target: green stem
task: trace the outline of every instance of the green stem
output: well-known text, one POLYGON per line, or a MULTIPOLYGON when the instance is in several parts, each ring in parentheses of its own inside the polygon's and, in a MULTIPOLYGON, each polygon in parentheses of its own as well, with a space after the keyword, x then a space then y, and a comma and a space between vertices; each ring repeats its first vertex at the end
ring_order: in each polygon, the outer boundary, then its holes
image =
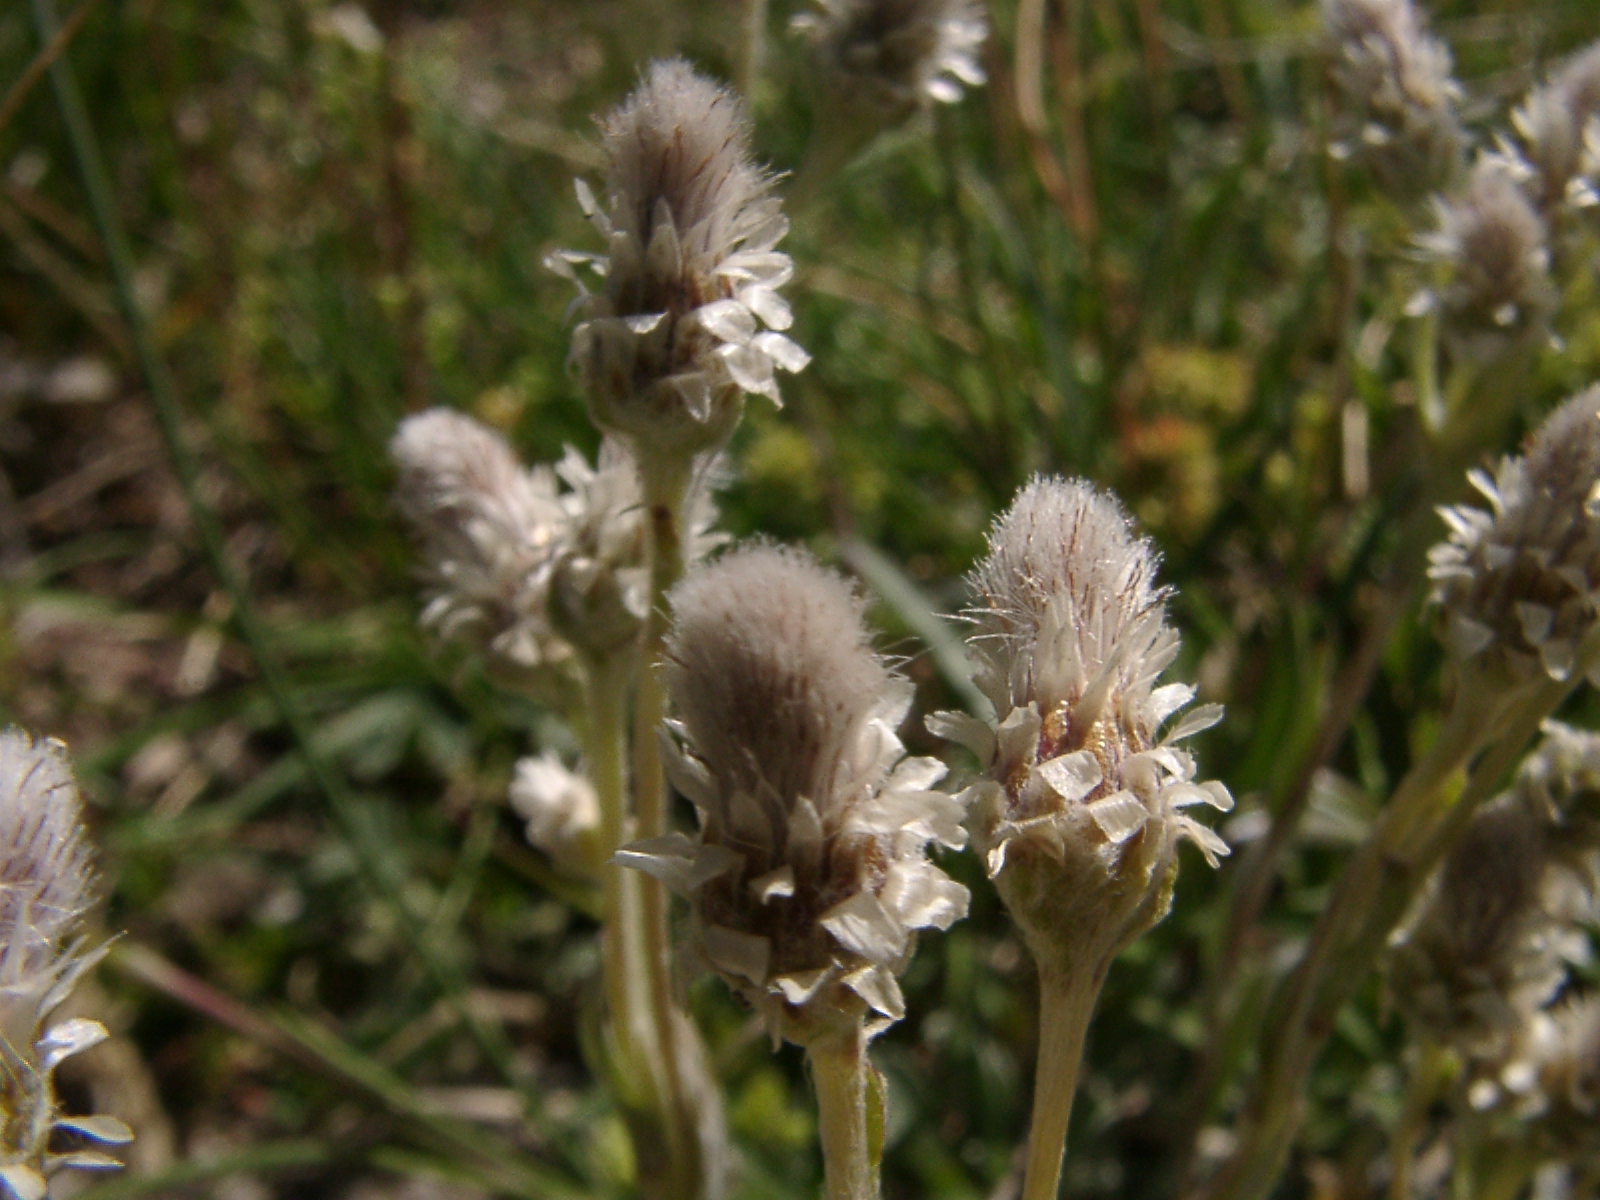
POLYGON ((624 891, 633 875, 610 862, 626 837, 627 690, 631 678, 627 656, 614 656, 586 662, 584 742, 585 770, 597 796, 600 815, 598 854, 603 888, 602 975, 611 1028, 625 1068, 637 1068, 640 1052, 648 1054, 648 1043, 640 1045, 640 1032, 635 1020, 637 988, 631 986, 628 946, 628 899, 624 891))
POLYGON ((871 1069, 867 1059, 865 1034, 859 1024, 847 1035, 822 1037, 806 1048, 817 1096, 820 1140, 823 1152, 826 1200, 878 1200, 879 1180, 868 1131, 868 1076, 871 1069))
POLYGON ((744 52, 740 72, 740 89, 744 95, 748 107, 753 111, 757 102, 757 93, 765 63, 768 14, 768 0, 745 0, 744 52))
MULTIPOLYGON (((176 388, 136 298, 133 283, 133 259, 114 201, 88 113, 65 53, 49 64, 52 84, 111 272, 120 315, 128 328, 152 401, 157 423, 208 563, 231 603, 233 622, 255 661, 264 686, 305 763, 308 775, 324 794, 371 886, 392 908, 435 987, 449 1000, 487 1058, 526 1091, 526 1080, 500 1027, 478 1021, 460 1000, 466 984, 461 971, 439 951, 438 943, 427 936, 425 923, 404 899, 405 880, 398 875, 394 859, 375 844, 364 815, 341 775, 330 766, 315 744, 310 722, 254 608, 249 590, 229 559, 222 524, 202 493, 198 463, 184 435, 176 388)), ((32 0, 33 20, 42 43, 50 45, 57 29, 51 0, 32 0)))
POLYGON ((1021 1200, 1056 1200, 1063 1166, 1067 1137, 1086 1036, 1104 978, 1104 971, 1076 973, 1040 970, 1040 1023, 1033 1110, 1021 1200))
POLYGON ((1453 1057, 1432 1039, 1424 1036, 1418 1045, 1402 1113, 1391 1141, 1388 1200, 1411 1200, 1412 1165, 1415 1148, 1427 1123, 1428 1114, 1442 1087, 1454 1073, 1453 1057))
MULTIPOLYGON (((684 554, 681 520, 689 478, 688 473, 642 471, 650 544, 650 601, 642 638, 632 746, 635 814, 640 839, 662 837, 668 830, 667 794, 657 739, 666 709, 659 673, 666 633, 667 593, 683 572, 684 554)), ((660 1056, 664 1130, 676 1197, 691 1200, 700 1194, 705 1176, 695 1117, 684 1078, 684 1048, 679 1044, 686 1031, 680 1024, 672 994, 671 948, 666 891, 660 881, 644 876, 638 882, 647 995, 660 1056)))

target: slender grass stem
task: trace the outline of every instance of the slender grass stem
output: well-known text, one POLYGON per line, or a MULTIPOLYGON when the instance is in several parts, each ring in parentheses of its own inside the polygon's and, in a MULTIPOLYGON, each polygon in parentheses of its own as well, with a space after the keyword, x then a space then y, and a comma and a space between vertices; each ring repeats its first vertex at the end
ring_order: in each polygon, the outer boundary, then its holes
POLYGON ((1056 1200, 1063 1166, 1068 1132, 1086 1036, 1104 978, 1104 971, 1075 972, 1040 970, 1040 1014, 1034 1100, 1021 1200, 1056 1200))
POLYGON ((868 1128, 868 1077, 870 1070, 864 1033, 859 1023, 849 1035, 821 1038, 806 1048, 817 1097, 820 1141, 823 1152, 826 1200, 876 1200, 879 1194, 878 1169, 873 1157, 868 1128))

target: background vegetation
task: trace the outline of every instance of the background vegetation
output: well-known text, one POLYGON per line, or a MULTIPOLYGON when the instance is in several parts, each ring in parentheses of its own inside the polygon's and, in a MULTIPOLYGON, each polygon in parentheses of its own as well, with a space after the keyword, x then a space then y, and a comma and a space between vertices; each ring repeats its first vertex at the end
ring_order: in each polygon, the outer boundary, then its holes
MULTIPOLYGON (((468 1197, 482 1189, 491 1146, 517 1144, 577 1193, 618 1194, 632 1172, 623 1128, 583 1066, 584 1006, 595 986, 594 905, 525 845, 503 798, 514 758, 539 745, 571 748, 569 733, 418 633, 413 556, 391 509, 386 441, 405 412, 452 404, 504 430, 532 461, 595 442, 564 366, 570 287, 538 265, 549 249, 591 244, 570 183, 599 165, 590 114, 620 99, 647 58, 679 51, 729 79, 746 70, 743 0, 381 0, 94 0, 70 50, 134 245, 137 295, 173 373, 207 497, 321 746, 349 782, 339 821, 305 770, 206 560, 163 448, 49 84, 32 89, 0 133, 0 719, 68 739, 91 799, 117 954, 78 1000, 122 1036, 62 1069, 84 1102, 136 1125, 130 1173, 94 1196, 468 1197), (463 1009, 504 1037, 484 1050, 459 1018, 463 1009)), ((1083 474, 1119 490, 1162 549, 1186 648, 1180 671, 1229 712, 1197 750, 1242 801, 1225 833, 1242 847, 1294 789, 1345 661, 1393 573, 1396 517, 1414 501, 1414 411, 1394 312, 1405 297, 1405 225, 1327 155, 1327 84, 1316 6, 1301 0, 1055 0, 1038 41, 1042 107, 1018 106, 1016 5, 992 0, 988 86, 882 140, 795 219, 797 339, 815 356, 777 411, 757 400, 736 439, 723 512, 732 530, 800 540, 863 574, 884 636, 920 687, 919 713, 961 702, 922 639, 928 611, 954 612, 989 518, 1035 470, 1083 474), (1371 274, 1374 242, 1403 269, 1371 274)), ((1173 916, 1118 961, 1095 1024, 1063 1191, 1071 1196, 1167 1197, 1194 1142, 1215 1149, 1249 1048, 1216 1038, 1204 967, 1221 956, 1237 858, 1215 874, 1187 858, 1173 916)), ((905 982, 911 1012, 876 1048, 892 1089, 886 1194, 957 1199, 1003 1192, 1026 1121, 1035 1020, 1031 967, 974 862, 944 864, 975 891, 972 918, 925 942, 905 982)), ((1241 987, 1281 969, 1319 908, 1334 870, 1429 729, 1441 653, 1419 619, 1384 647, 1375 687, 1321 774, 1262 921, 1243 931, 1241 987)), ((1401 1099, 1400 1031, 1376 981, 1342 1017, 1284 1195, 1362 1197, 1401 1099)), ((746 1197, 814 1195, 819 1177, 808 1088, 792 1047, 775 1056, 718 984, 691 993, 725 1084, 746 1197)), ((1558 56, 1600 33, 1592 0, 1454 0, 1431 9, 1478 101, 1464 115, 1486 130, 1558 56)), ((798 5, 776 0, 754 102, 762 154, 795 169, 810 125, 807 60, 783 29, 798 5)), ((1517 383, 1522 428, 1600 372, 1600 311, 1588 269, 1576 272, 1556 323, 1564 341, 1517 383)), ((19 80, 40 49, 27 4, 0 9, 0 91, 19 80)))

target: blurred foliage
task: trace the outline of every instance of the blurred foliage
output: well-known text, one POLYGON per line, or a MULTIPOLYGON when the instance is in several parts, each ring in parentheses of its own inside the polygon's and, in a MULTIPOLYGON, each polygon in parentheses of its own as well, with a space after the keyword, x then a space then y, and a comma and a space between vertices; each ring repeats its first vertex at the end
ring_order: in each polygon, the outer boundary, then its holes
MULTIPOLYGON (((418 634, 410 551, 389 509, 386 441, 404 412, 453 404, 506 431, 532 461, 595 442, 564 367, 568 286, 539 267, 547 250, 591 242, 570 184, 598 166, 590 115, 619 99, 646 58, 677 51, 726 76, 742 61, 743 0, 380 0, 100 0, 70 49, 137 246, 140 297, 177 376, 213 503, 328 753, 357 789, 366 841, 393 863, 437 947, 474 982, 463 1001, 511 1041, 509 1073, 485 1061, 332 826, 226 617, 156 436, 48 86, 36 87, 0 139, 0 718, 69 739, 93 803, 114 929, 259 1014, 336 1033, 344 1052, 394 1078, 406 1099, 240 1037, 122 961, 90 1002, 125 1036, 67 1077, 140 1128, 135 1170, 243 1156, 225 1181, 167 1185, 159 1195, 410 1197, 473 1184, 458 1145, 411 1136, 417 1112, 480 1122, 596 1195, 616 1193, 632 1172, 625 1136, 580 1054, 597 953, 591 903, 527 848, 503 799, 513 760, 536 744, 571 750, 571 733, 418 634), (316 1151, 253 1162, 250 1151, 303 1140, 316 1151)), ((1035 138, 1017 117, 1012 0, 993 0, 988 86, 880 141, 795 221, 797 338, 815 357, 776 411, 757 401, 736 440, 723 513, 729 529, 808 541, 827 557, 858 540, 878 548, 939 611, 954 612, 989 518, 1032 471, 1079 473, 1116 488, 1162 547, 1186 646, 1179 673, 1230 710, 1198 752, 1243 801, 1230 831, 1243 837, 1314 739, 1337 671, 1392 571, 1399 520, 1415 502, 1413 407, 1394 319, 1402 283, 1368 271, 1372 246, 1403 263, 1407 224, 1329 163, 1316 8, 1304 0, 1064 0, 1052 11, 1048 129, 1035 138), (1371 451, 1358 487, 1345 459, 1353 419, 1371 451)), ((1026 1125, 1034 1031, 1031 967, 974 862, 946 864, 975 891, 972 918, 925 942, 905 981, 910 1013, 876 1048, 890 1088, 888 1196, 986 1197, 1008 1173, 1026 1125)), ((1070 1196, 1166 1197, 1196 1121, 1226 1117, 1230 1074, 1199 1112, 1194 1056, 1207 1024, 1202 968, 1218 951, 1230 877, 1188 857, 1172 917, 1119 960, 1097 1018, 1065 1178, 1070 1196)), ((1281 968, 1316 914, 1351 836, 1429 734, 1441 657, 1420 616, 1386 647, 1375 687, 1331 764, 1350 786, 1341 810, 1320 793, 1251 949, 1262 978, 1281 968)), ((1309 1122, 1284 1195, 1360 1196, 1399 1104, 1401 1032, 1375 983, 1347 1013, 1316 1077, 1309 1122)), ((819 1177, 808 1085, 791 1048, 775 1056, 719 986, 692 992, 725 1085, 746 1197, 814 1195, 819 1177)), ((1547 62, 1600 31, 1591 0, 1458 0, 1433 9, 1491 128, 1547 62)), ((1543 353, 1512 399, 1522 427, 1600 371, 1600 313, 1590 270, 1577 271, 1558 322, 1566 348, 1543 353)), ((760 149, 781 170, 798 166, 811 120, 807 73, 776 2, 755 101, 760 149)), ((901 611, 880 605, 883 645, 909 657, 923 712, 956 702, 901 611)), ((24 3, 0 9, 0 83, 18 79, 38 48, 24 3)))

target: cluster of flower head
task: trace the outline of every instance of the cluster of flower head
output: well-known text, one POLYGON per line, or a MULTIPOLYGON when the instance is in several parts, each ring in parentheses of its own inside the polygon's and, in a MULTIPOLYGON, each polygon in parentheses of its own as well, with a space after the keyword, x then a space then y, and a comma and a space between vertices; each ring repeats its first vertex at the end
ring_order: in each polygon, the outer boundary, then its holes
POLYGON ((929 728, 974 750, 986 774, 967 791, 977 844, 1014 916, 1039 957, 1108 959, 1164 915, 1169 905, 1179 839, 1193 840, 1212 864, 1229 850, 1220 837, 1183 811, 1199 803, 1227 812, 1233 801, 1220 782, 1195 782, 1195 762, 1179 743, 1221 718, 1220 706, 1204 705, 1162 730, 1195 697, 1192 686, 1155 683, 1179 651, 1178 635, 1165 623, 1165 591, 1155 586, 1156 555, 1115 499, 1080 481, 1036 477, 990 532, 988 555, 972 574, 975 680, 996 708, 996 727, 958 713, 934 714, 929 728))
MULTIPOLYGON (((490 664, 503 675, 523 682, 576 659, 589 664, 632 653, 644 614, 648 581, 639 477, 631 457, 614 441, 603 442, 595 468, 570 446, 560 463, 525 469, 500 434, 456 411, 436 408, 403 421, 390 449, 398 468, 397 504, 421 537, 429 594, 421 622, 443 637, 472 636, 487 652, 490 664)), ((530 841, 577 874, 593 874, 597 817, 592 789, 550 756, 520 762, 510 798, 527 823, 530 841)), ((715 515, 710 490, 717 477, 713 462, 694 480, 687 516, 690 558, 698 558, 721 541, 709 528, 715 515)))
POLYGON ((1459 168, 1465 140, 1454 106, 1462 91, 1453 78, 1450 52, 1444 44, 1424 33, 1421 18, 1411 0, 1323 0, 1323 19, 1335 49, 1334 75, 1344 107, 1338 118, 1345 130, 1336 150, 1369 163, 1385 185, 1404 194, 1416 194, 1445 184, 1459 168))
POLYGON ((986 79, 976 57, 988 33, 982 6, 974 0, 815 0, 818 10, 794 18, 793 27, 812 42, 822 69, 822 84, 837 102, 870 115, 881 125, 900 120, 928 102, 955 103, 962 95, 961 85, 978 86, 986 79))
POLYGON ((627 442, 647 462, 659 456, 692 457, 723 445, 740 416, 744 392, 779 399, 774 368, 797 372, 808 363, 806 352, 780 332, 791 326, 791 311, 777 290, 793 276, 792 260, 775 248, 788 230, 770 175, 753 161, 749 126, 736 97, 680 60, 653 62, 638 89, 601 123, 608 170, 603 208, 583 181, 576 183, 580 204, 607 244, 602 255, 565 251, 549 256, 547 265, 577 283, 579 314, 569 359, 599 427, 627 442), (591 293, 572 268, 582 264, 600 277, 599 290, 591 293))
POLYGON ((907 758, 895 731, 910 704, 911 690, 870 647, 859 600, 845 581, 799 551, 754 543, 690 573, 670 594, 673 623, 666 650, 665 682, 677 717, 663 741, 669 779, 698 809, 698 839, 676 834, 625 848, 618 860, 658 877, 693 903, 691 946, 761 1013, 772 1035, 804 1044, 870 1017, 873 1030, 899 1019, 905 1012, 896 977, 908 961, 917 929, 946 927, 966 913, 968 895, 925 857, 930 842, 953 848, 966 843, 958 802, 932 787, 946 772, 935 758, 907 758))
POLYGON ((92 899, 92 876, 77 790, 62 746, 12 729, 0 731, 0 1185, 23 1200, 42 1200, 50 1173, 65 1167, 114 1168, 120 1164, 101 1152, 84 1149, 62 1152, 52 1145, 53 1133, 104 1144, 124 1144, 133 1136, 124 1124, 108 1116, 69 1118, 58 1111, 52 1075, 61 1061, 103 1041, 108 1033, 97 1021, 71 1018, 46 1028, 46 1021, 83 975, 103 956, 104 948, 91 949, 76 932, 92 899))
POLYGON ((1561 681, 1572 673, 1581 643, 1595 628, 1600 598, 1600 388, 1592 388, 1571 398, 1548 417, 1531 439, 1524 455, 1504 458, 1493 478, 1474 470, 1468 477, 1490 503, 1490 511, 1464 506, 1440 510, 1451 529, 1448 540, 1435 546, 1429 554, 1434 603, 1442 610, 1447 646, 1461 663, 1496 672, 1511 682, 1546 676, 1561 681))

